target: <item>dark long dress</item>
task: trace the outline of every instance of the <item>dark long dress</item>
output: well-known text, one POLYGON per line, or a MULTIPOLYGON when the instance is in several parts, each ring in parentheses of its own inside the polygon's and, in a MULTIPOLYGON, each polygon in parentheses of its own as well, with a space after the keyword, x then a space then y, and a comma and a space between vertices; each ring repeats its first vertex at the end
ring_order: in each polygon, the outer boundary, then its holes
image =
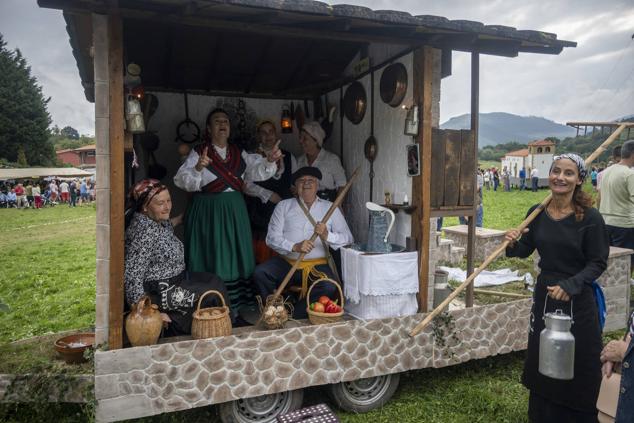
MULTIPOLYGON (((544 210, 529 226, 529 232, 523 235, 513 248, 508 248, 506 254, 510 257, 528 257, 536 248, 540 255, 540 274, 537 281, 531 313, 528 346, 522 382, 531 392, 529 403, 529 416, 531 421, 540 423, 557 422, 596 422, 596 404, 601 378, 601 365, 599 357, 602 345, 597 309, 591 284, 606 270, 609 251, 609 243, 603 219, 595 208, 587 208, 582 220, 577 222, 574 213, 559 220, 554 219, 544 210), (574 379, 567 381, 553 379, 542 375, 538 372, 539 350, 539 336, 544 327, 543 315, 547 286, 560 285, 573 299, 574 322, 571 329, 575 339, 574 379)), ((548 299, 546 313, 559 309, 569 314, 571 303, 548 299)), ((537 206, 533 206, 528 213, 532 212, 537 206)))

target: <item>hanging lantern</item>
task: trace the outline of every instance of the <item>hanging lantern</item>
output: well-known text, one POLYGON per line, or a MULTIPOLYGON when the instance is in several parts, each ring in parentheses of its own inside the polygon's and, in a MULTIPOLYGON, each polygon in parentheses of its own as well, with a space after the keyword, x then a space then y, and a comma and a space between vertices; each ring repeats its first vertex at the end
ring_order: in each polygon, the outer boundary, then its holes
POLYGON ((403 107, 407 109, 407 115, 405 121, 405 125, 404 134, 407 135, 414 136, 418 135, 419 125, 419 109, 417 105, 413 105, 409 108, 403 107))
POLYGON ((282 110, 281 123, 280 125, 282 134, 283 133, 292 133, 292 120, 290 110, 289 111, 289 106, 285 104, 285 105, 282 106, 282 110))
POLYGON ((144 95, 145 94, 143 85, 139 85, 131 89, 131 93, 136 99, 141 100, 143 99, 144 95))
POLYGON ((126 120, 128 133, 129 132, 133 134, 144 133, 145 131, 144 118, 139 100, 129 94, 126 103, 126 120))

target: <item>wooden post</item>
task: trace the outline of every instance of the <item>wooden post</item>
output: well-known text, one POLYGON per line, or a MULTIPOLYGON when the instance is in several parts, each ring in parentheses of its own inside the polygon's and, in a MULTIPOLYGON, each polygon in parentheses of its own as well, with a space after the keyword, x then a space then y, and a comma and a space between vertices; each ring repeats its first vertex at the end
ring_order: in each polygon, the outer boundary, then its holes
POLYGON ((123 288, 124 262, 124 202, 125 198, 124 187, 124 108, 123 85, 123 38, 122 21, 119 13, 113 13, 108 15, 108 67, 109 89, 109 136, 110 158, 110 221, 109 314, 109 332, 108 341, 110 350, 122 348, 123 308, 124 293, 123 288))
MULTIPOLYGON (((476 173, 478 166, 477 150, 478 140, 479 118, 479 52, 471 52, 471 132, 473 144, 475 151, 475 168, 471 177, 476 177, 476 173)), ((474 270, 475 231, 476 223, 476 216, 479 199, 479 195, 477 192, 477 178, 474 188, 475 192, 474 201, 474 208, 472 216, 469 217, 468 224, 467 253, 467 276, 471 275, 474 270)), ((472 307, 474 300, 473 283, 466 289, 466 307, 472 307)))
POLYGON ((413 94, 414 104, 419 106, 421 122, 419 133, 415 138, 415 142, 419 144, 420 156, 421 175, 413 178, 412 188, 413 204, 417 206, 416 211, 412 216, 412 236, 418 241, 419 257, 419 311, 423 312, 427 311, 428 305, 429 270, 429 259, 431 204, 431 196, 430 191, 431 181, 432 117, 432 92, 434 76, 433 71, 433 51, 431 47, 425 46, 414 51, 413 60, 413 94))

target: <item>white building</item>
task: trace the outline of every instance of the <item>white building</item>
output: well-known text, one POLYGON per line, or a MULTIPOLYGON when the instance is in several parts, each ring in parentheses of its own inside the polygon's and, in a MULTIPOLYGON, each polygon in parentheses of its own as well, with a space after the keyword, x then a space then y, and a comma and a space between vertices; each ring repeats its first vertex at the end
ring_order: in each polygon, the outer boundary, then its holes
POLYGON ((540 180, 538 185, 543 186, 547 186, 547 176, 554 157, 555 150, 555 146, 554 142, 546 140, 538 140, 528 143, 528 148, 514 151, 508 153, 501 159, 501 169, 507 168, 511 176, 511 184, 515 185, 519 185, 519 173, 523 166, 526 170, 527 186, 530 186, 530 173, 533 168, 537 168, 540 180))

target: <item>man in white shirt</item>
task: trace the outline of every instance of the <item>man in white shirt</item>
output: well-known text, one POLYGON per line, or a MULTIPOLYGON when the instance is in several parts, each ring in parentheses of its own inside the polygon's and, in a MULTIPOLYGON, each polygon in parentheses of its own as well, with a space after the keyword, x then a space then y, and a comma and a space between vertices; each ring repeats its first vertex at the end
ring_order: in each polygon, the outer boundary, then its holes
POLYGON ((535 192, 538 190, 539 177, 539 173, 537 168, 536 167, 531 170, 531 177, 532 187, 532 191, 535 192))
POLYGON ((62 182, 59 187, 60 188, 61 198, 61 202, 64 203, 68 203, 70 199, 69 189, 69 185, 66 181, 62 181, 62 182))
MULTIPOLYGON (((301 285, 300 301, 294 309, 294 318, 305 318, 307 314, 304 305, 305 297, 309 284, 322 277, 334 278, 334 274, 328 265, 327 257, 329 245, 334 250, 353 242, 353 237, 341 212, 337 207, 327 223, 320 222, 333 204, 316 196, 321 176, 320 170, 314 167, 303 167, 293 174, 293 180, 299 198, 286 199, 277 204, 270 221, 266 241, 268 246, 275 250, 279 255, 257 266, 253 278, 263 301, 274 292, 301 253, 306 253, 299 267, 302 271, 295 272, 288 285, 301 285), (314 231, 321 236, 314 242, 309 241, 314 231), (315 224, 311 222, 306 213, 310 215, 315 224), (322 238, 326 240, 328 245, 324 245, 322 238)), ((337 291, 335 285, 328 283, 319 283, 310 293, 310 303, 317 301, 324 294, 334 300, 337 291)))

